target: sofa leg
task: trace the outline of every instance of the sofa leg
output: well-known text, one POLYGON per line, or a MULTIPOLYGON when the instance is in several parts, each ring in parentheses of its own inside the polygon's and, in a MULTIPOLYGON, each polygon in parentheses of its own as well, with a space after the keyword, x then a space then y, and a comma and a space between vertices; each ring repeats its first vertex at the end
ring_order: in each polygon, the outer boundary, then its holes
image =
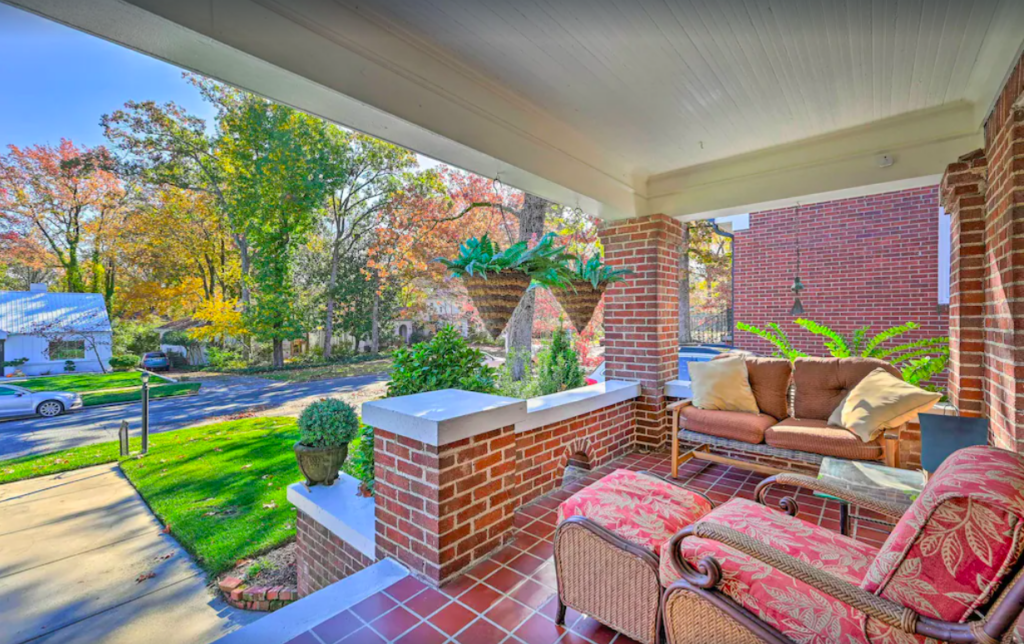
POLYGON ((565 622, 565 618, 567 607, 562 601, 560 595, 558 598, 558 608, 556 618, 556 624, 564 626, 565 622))

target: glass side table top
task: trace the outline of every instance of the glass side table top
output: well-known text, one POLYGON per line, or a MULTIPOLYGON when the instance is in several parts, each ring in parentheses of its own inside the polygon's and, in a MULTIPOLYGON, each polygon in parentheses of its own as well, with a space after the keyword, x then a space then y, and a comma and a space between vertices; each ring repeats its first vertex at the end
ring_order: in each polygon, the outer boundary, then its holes
MULTIPOLYGON (((924 487, 926 480, 925 472, 918 470, 907 470, 888 467, 874 462, 853 461, 825 456, 819 469, 818 478, 853 492, 869 495, 888 502, 906 503, 915 500, 924 487)), ((837 500, 841 500, 824 493, 814 492, 815 496, 837 500)))

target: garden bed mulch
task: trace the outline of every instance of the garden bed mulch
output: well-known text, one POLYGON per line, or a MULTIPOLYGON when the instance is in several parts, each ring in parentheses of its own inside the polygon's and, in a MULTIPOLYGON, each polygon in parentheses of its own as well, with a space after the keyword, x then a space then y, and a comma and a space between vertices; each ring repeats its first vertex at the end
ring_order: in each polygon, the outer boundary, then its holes
POLYGON ((227 603, 239 609, 262 611, 274 611, 298 599, 296 557, 296 544, 293 542, 253 559, 240 561, 236 567, 220 576, 217 585, 227 603))

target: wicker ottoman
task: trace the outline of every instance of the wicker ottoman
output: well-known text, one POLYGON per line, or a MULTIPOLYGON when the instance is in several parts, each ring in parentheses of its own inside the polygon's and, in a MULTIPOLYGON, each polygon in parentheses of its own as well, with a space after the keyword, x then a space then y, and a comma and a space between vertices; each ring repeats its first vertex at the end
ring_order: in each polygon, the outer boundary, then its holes
POLYGON ((659 554, 661 546, 682 528, 694 522, 713 509, 713 504, 708 498, 653 474, 619 469, 611 473, 564 501, 559 508, 559 523, 554 539, 554 555, 558 581, 559 623, 563 622, 566 607, 570 607, 642 643, 656 644, 661 628, 659 554))

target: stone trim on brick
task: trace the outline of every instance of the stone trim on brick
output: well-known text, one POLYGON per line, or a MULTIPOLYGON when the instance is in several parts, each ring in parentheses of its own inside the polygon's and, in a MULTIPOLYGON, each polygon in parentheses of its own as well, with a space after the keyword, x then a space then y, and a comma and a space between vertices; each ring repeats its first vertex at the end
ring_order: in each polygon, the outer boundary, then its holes
POLYGON ((296 588, 288 586, 269 586, 247 587, 241 579, 228 577, 219 581, 218 586, 226 602, 236 608, 250 610, 268 612, 276 610, 295 601, 300 597, 296 588))

